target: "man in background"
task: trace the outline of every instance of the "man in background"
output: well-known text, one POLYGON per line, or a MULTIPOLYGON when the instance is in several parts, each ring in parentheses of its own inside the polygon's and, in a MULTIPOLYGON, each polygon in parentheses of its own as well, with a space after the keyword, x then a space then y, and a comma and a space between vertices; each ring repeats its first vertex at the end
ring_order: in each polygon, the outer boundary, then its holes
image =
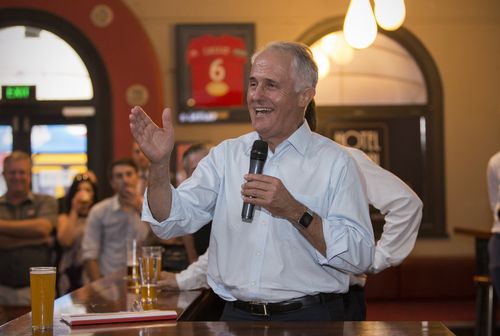
POLYGON ((112 197, 103 200, 93 206, 88 216, 88 220, 82 243, 82 257, 87 275, 91 281, 111 273, 126 268, 127 254, 127 239, 136 239, 140 242, 145 241, 150 231, 147 224, 141 221, 140 216, 142 205, 142 196, 136 191, 139 178, 137 167, 132 159, 125 158, 114 161, 110 168, 110 183, 115 193, 112 197))
POLYGON ((31 188, 32 160, 26 152, 15 151, 5 158, 3 175, 7 186, 7 192, 0 197, 0 305, 8 305, 25 306, 30 305, 29 268, 36 266, 50 266, 52 262, 52 239, 51 234, 56 227, 58 210, 56 199, 50 196, 32 193, 31 188))
MULTIPOLYGON (((155 245, 162 245, 164 249, 162 256, 162 268, 177 272, 185 269, 189 264, 193 262, 198 258, 198 254, 196 252, 194 240, 192 235, 186 235, 182 237, 163 240, 153 234, 152 233, 148 239, 148 243, 155 245)), ((144 154, 136 142, 133 142, 131 154, 133 160, 137 166, 139 178, 137 186, 138 191, 141 196, 144 194, 148 182, 150 161, 148 159, 144 154)))
POLYGON ((147 186, 147 182, 148 178, 150 162, 141 150, 135 141, 132 146, 132 150, 131 153, 132 159, 135 163, 138 169, 138 174, 139 178, 138 183, 138 191, 142 196, 147 186))
MULTIPOLYGON (((188 148, 183 154, 183 166, 185 171, 188 178, 191 177, 199 162, 209 153, 210 147, 207 143, 195 143, 188 148)), ((196 232, 192 234, 192 238, 196 255, 196 260, 200 256, 204 254, 207 249, 209 244, 211 227, 211 222, 201 228, 196 232)))
POLYGON ((500 218, 500 150, 489 159, 487 170, 487 176, 488 190, 490 205, 493 215, 492 235, 489 241, 488 247, 489 257, 489 267, 494 286, 497 295, 500 299, 500 218))

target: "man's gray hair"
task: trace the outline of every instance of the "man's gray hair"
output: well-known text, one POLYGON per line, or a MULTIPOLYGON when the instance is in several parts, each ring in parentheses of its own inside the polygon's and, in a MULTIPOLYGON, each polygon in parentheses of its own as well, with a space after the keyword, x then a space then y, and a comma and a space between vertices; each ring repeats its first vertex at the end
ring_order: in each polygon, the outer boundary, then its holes
POLYGON ((263 52, 269 50, 277 50, 285 52, 292 56, 292 69, 295 70, 293 74, 295 81, 296 79, 295 90, 298 92, 307 87, 316 88, 318 80, 318 68, 313 58, 313 54, 308 46, 302 43, 286 41, 276 41, 268 44, 262 49, 253 54, 251 61, 253 65, 256 58, 263 52))

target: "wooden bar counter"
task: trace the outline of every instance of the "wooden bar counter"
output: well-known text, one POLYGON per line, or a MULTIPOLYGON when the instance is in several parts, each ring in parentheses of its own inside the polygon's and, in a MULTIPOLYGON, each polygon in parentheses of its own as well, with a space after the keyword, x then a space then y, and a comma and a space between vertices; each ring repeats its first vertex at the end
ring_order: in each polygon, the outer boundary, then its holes
POLYGON ((416 321, 408 322, 377 322, 373 321, 359 322, 230 322, 198 321, 210 311, 210 301, 206 291, 160 291, 158 295, 158 309, 171 310, 176 310, 178 314, 178 321, 167 321, 116 323, 71 327, 60 320, 61 314, 66 313, 76 314, 106 312, 131 311, 138 297, 136 290, 127 286, 127 282, 122 274, 118 273, 87 285, 71 293, 61 297, 55 301, 54 325, 53 330, 43 333, 34 333, 31 329, 31 314, 29 313, 0 326, 0 335, 165 335, 180 335, 184 336, 197 335, 205 336, 212 335, 238 336, 245 335, 289 336, 300 335, 378 335, 382 336, 391 335, 454 335, 441 322, 416 321))

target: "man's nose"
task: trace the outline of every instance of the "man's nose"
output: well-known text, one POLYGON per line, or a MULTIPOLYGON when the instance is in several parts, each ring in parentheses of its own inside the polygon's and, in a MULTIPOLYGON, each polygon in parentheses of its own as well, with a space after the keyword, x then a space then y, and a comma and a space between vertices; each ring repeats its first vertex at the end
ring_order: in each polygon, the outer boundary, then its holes
POLYGON ((256 100, 261 99, 259 98, 263 97, 263 90, 261 85, 255 85, 253 88, 248 91, 248 95, 249 95, 251 99, 256 100))

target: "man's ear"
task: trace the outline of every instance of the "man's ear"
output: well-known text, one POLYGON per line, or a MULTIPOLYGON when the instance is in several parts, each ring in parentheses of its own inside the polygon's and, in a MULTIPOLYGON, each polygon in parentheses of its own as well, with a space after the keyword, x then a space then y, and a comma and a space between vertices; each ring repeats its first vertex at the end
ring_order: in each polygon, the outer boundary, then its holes
POLYGON ((305 109, 308 105, 310 101, 314 98, 315 94, 315 89, 313 88, 306 88, 300 93, 299 100, 299 106, 304 108, 305 109))

